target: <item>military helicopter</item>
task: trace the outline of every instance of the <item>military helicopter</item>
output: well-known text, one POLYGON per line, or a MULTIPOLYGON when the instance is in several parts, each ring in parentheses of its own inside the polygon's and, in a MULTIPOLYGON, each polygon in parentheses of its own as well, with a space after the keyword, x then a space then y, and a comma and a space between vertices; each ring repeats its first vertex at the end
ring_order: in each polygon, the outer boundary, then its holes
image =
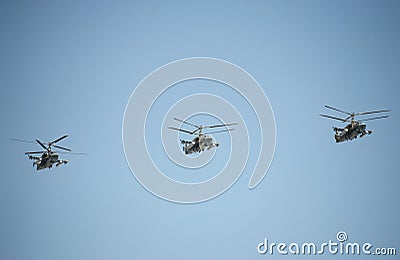
POLYGON ((335 137, 336 143, 347 141, 355 139, 359 136, 362 137, 366 135, 369 135, 374 131, 366 129, 366 124, 362 122, 373 120, 388 118, 388 115, 381 116, 368 118, 359 120, 355 120, 355 117, 365 115, 385 112, 389 112, 391 110, 379 110, 364 112, 355 113, 355 112, 349 113, 351 112, 344 111, 331 106, 325 105, 326 108, 348 115, 346 118, 341 118, 324 114, 320 114, 320 116, 340 121, 344 123, 349 122, 344 128, 332 127, 335 133, 335 137))
MULTIPOLYGON (((59 156, 57 152, 51 149, 52 147, 63 150, 70 153, 71 149, 57 145, 56 143, 68 137, 68 135, 65 135, 55 140, 47 143, 46 142, 47 146, 38 139, 34 140, 45 150, 43 151, 39 151, 25 152, 29 159, 34 160, 33 165, 34 167, 36 164, 36 170, 40 170, 48 168, 48 169, 52 168, 54 163, 57 167, 62 164, 66 164, 70 161, 63 159, 59 159, 59 156), (34 156, 31 154, 41 154, 41 156, 34 156)), ((22 142, 35 143, 34 141, 30 141, 19 139, 14 138, 11 140, 22 142)), ((83 153, 73 153, 76 154, 85 154, 83 153)))
POLYGON ((189 154, 200 153, 206 149, 209 150, 214 147, 218 147, 220 143, 215 143, 212 137, 208 134, 212 134, 233 131, 235 128, 227 128, 223 130, 212 131, 205 133, 202 132, 203 129, 207 129, 223 127, 227 127, 237 125, 237 123, 223 124, 205 126, 192 124, 193 123, 176 118, 173 119, 177 121, 196 128, 192 131, 174 127, 167 127, 170 129, 186 133, 192 135, 198 135, 192 140, 184 140, 180 139, 180 141, 183 146, 182 148, 185 154, 189 154))

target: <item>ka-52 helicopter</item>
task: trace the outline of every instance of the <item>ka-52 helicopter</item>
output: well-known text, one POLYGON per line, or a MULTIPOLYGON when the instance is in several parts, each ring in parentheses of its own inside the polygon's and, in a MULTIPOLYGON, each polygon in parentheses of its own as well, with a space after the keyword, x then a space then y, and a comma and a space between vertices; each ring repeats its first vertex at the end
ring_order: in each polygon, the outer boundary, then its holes
MULTIPOLYGON (((59 159, 58 152, 51 149, 52 147, 63 150, 69 153, 74 154, 79 154, 84 155, 84 153, 71 153, 71 149, 62 146, 56 145, 56 143, 68 137, 68 135, 65 135, 55 140, 47 143, 46 144, 37 139, 35 140, 45 151, 39 151, 25 152, 29 159, 34 160, 33 165, 34 167, 36 164, 36 170, 40 170, 48 168, 51 169, 54 163, 57 167, 62 164, 66 164, 70 161, 63 159, 59 159), (41 156, 34 156, 31 154, 41 154, 41 156)), ((29 141, 15 138, 11 140, 22 142, 35 143, 34 141, 29 141)))
POLYGON ((389 112, 391 110, 378 110, 365 112, 361 112, 357 113, 353 112, 352 113, 345 111, 326 105, 325 106, 326 108, 348 115, 346 118, 341 118, 324 114, 320 114, 320 116, 340 121, 344 123, 349 122, 344 128, 332 127, 335 132, 335 136, 336 143, 347 141, 355 139, 359 136, 362 137, 368 134, 369 136, 373 131, 366 129, 366 124, 362 122, 373 120, 388 118, 388 115, 386 115, 358 120, 355 120, 355 117, 365 115, 385 112, 389 112))
POLYGON ((208 150, 214 147, 218 147, 220 143, 215 143, 212 137, 208 134, 212 134, 233 131, 235 128, 226 128, 230 126, 237 125, 237 123, 223 124, 205 126, 197 125, 191 123, 177 118, 173 119, 177 121, 196 128, 192 131, 174 127, 167 127, 170 129, 186 133, 192 135, 197 135, 192 141, 184 140, 180 139, 180 141, 183 146, 183 151, 187 154, 200 153, 206 149, 208 150), (226 129, 214 131, 203 133, 202 130, 205 129, 219 128, 224 126, 226 129))

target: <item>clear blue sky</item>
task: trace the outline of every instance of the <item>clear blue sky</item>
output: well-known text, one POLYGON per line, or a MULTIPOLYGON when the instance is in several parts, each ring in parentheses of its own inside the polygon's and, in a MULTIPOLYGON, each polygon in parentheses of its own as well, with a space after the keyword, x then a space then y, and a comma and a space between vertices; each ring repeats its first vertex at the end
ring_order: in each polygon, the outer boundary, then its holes
MULTIPOLYGON (((350 241, 369 242, 381 247, 396 247, 399 255, 400 214, 398 157, 399 134, 400 2, 396 1, 342 1, 196 1, 192 3, 181 1, 11 1, 0 2, 0 55, 1 117, 0 231, 0 259, 259 259, 273 257, 259 255, 255 246, 266 238, 276 242, 309 242, 322 243, 335 238, 337 231, 345 230, 350 241), (222 195, 208 202, 192 205, 182 205, 161 200, 144 189, 132 175, 125 159, 122 144, 122 122, 124 110, 131 93, 143 78, 160 66, 179 59, 200 56, 214 57, 232 62, 242 67, 255 78, 267 94, 276 118, 277 140, 275 156, 267 176, 257 188, 250 191, 247 186, 252 171, 245 171, 237 183, 222 195), (364 139, 335 145, 331 127, 339 123, 317 116, 328 112, 323 107, 325 103, 354 112, 375 109, 392 109, 389 119, 369 122, 367 126, 375 131, 364 139), (87 152, 87 157, 66 155, 71 163, 58 168, 37 172, 23 153, 40 147, 36 145, 12 142, 10 138, 52 140, 64 134, 70 134, 61 144, 79 152, 87 152)), ((324 260, 338 256, 325 255, 324 260)))

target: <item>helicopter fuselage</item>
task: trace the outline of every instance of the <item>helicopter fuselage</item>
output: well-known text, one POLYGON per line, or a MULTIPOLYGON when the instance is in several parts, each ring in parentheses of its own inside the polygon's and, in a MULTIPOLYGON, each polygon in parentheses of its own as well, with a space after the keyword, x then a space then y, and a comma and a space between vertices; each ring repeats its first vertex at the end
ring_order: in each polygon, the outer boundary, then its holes
POLYGON ((334 138, 335 136, 336 143, 347 141, 355 139, 359 136, 362 137, 368 134, 368 135, 372 133, 372 130, 367 130, 366 127, 365 121, 368 121, 380 119, 384 119, 389 117, 388 115, 384 115, 366 118, 359 120, 355 120, 355 116, 361 116, 387 112, 391 111, 387 109, 368 111, 364 112, 352 112, 352 113, 327 105, 324 106, 327 108, 347 115, 346 119, 330 115, 324 114, 320 114, 320 116, 331 119, 341 121, 342 123, 351 122, 344 127, 346 128, 342 128, 332 127, 335 132, 334 138))
POLYGON ((62 164, 65 164, 69 162, 68 160, 59 159, 58 153, 52 149, 52 147, 63 150, 67 152, 71 152, 71 149, 58 145, 56 144, 64 139, 68 137, 68 135, 63 135, 63 136, 54 140, 50 142, 44 143, 37 139, 33 141, 26 140, 13 138, 14 141, 26 142, 31 143, 36 143, 40 145, 43 149, 42 151, 33 151, 25 152, 25 156, 26 154, 30 160, 34 160, 33 167, 36 165, 36 170, 40 170, 48 168, 50 169, 55 163, 57 167, 62 164))
POLYGON ((367 134, 371 134, 373 130, 367 130, 366 128, 366 124, 355 121, 349 124, 344 128, 338 128, 334 127, 335 135, 335 139, 337 143, 345 141, 347 141, 355 139, 359 136, 362 137, 367 134))
POLYGON ((191 154, 204 151, 206 149, 208 150, 214 147, 218 147, 219 145, 218 143, 214 143, 212 137, 208 135, 201 134, 200 136, 196 137, 191 141, 188 141, 182 140, 182 144, 184 144, 183 149, 186 155, 187 154, 191 154))
POLYGON ((46 152, 43 153, 40 157, 30 156, 29 155, 29 159, 35 160, 35 162, 33 162, 33 166, 37 165, 36 166, 36 170, 40 170, 48 168, 52 168, 53 164, 56 164, 56 166, 60 166, 59 165, 64 163, 64 164, 68 163, 68 160, 60 160, 58 154, 55 152, 51 151, 50 153, 46 152))
POLYGON ((191 131, 185 129, 174 127, 167 127, 173 130, 183 132, 192 135, 196 134, 197 136, 192 140, 180 140, 183 145, 182 149, 186 155, 187 154, 200 153, 206 149, 208 150, 214 147, 218 147, 219 145, 217 142, 216 144, 210 134, 218 133, 229 132, 234 130, 234 128, 226 128, 235 125, 238 123, 220 124, 203 126, 201 125, 196 125, 187 121, 179 119, 174 117, 174 121, 175 120, 184 124, 189 125, 196 128, 195 130, 191 131), (213 131, 205 133, 202 132, 203 129, 218 128, 222 127, 226 127, 222 130, 213 131))

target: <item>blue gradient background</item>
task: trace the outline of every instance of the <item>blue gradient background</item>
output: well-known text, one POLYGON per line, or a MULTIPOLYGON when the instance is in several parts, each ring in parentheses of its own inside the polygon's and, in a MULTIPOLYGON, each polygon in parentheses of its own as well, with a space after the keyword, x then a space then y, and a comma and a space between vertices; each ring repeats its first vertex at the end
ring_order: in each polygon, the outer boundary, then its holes
MULTIPOLYGON (((311 242, 320 243, 335 239, 337 231, 346 230, 350 241, 362 243, 368 241, 379 247, 396 247, 400 255, 400 219, 398 158, 399 136, 400 2, 396 1, 352 1, 218 1, 187 2, 128 1, 1 1, 0 6, 1 131, 0 218, 0 259, 248 259, 279 258, 279 255, 258 255, 256 246, 266 238, 273 242, 311 242), (247 185, 252 172, 248 169, 232 188, 214 200, 194 205, 181 205, 164 201, 147 192, 132 176, 123 153, 121 135, 123 113, 130 94, 138 83, 154 69, 171 61, 195 56, 215 57, 235 63, 250 73, 264 89, 274 110, 277 128, 277 145, 274 159, 266 178, 256 189, 249 191, 247 185), (373 109, 392 109, 389 119, 369 122, 367 126, 375 131, 371 136, 348 143, 334 144, 332 126, 341 124, 319 117, 319 113, 327 113, 323 104, 329 104, 350 111, 363 111, 373 109), (60 144, 89 154, 85 157, 65 156, 72 162, 59 168, 37 172, 22 152, 38 149, 38 145, 11 142, 12 137, 49 141, 66 133, 71 136, 60 144)), ((325 254, 324 259, 339 257, 325 254)), ((371 255, 369 259, 383 258, 371 255)))

